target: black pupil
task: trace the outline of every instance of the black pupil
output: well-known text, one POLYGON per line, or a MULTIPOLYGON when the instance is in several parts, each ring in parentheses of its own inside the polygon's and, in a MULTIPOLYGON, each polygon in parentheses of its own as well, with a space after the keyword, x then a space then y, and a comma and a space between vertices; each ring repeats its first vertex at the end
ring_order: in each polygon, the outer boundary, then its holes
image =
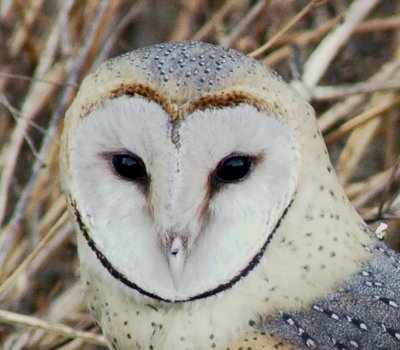
POLYGON ((239 181, 246 177, 250 171, 252 166, 253 161, 251 157, 247 156, 231 156, 223 161, 218 167, 215 175, 217 180, 221 182, 231 183, 239 181))
POLYGON ((125 179, 130 180, 138 181, 142 181, 146 179, 146 171, 145 166, 142 160, 138 157, 134 155, 128 154, 114 154, 112 157, 112 164, 116 173, 125 179))

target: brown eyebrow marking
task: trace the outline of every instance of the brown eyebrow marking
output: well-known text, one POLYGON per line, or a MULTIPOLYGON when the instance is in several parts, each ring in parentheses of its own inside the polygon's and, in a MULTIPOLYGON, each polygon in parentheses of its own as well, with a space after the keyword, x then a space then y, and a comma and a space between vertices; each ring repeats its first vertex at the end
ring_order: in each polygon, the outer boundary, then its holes
POLYGON ((159 93, 154 89, 150 86, 138 83, 126 85, 122 84, 118 87, 110 91, 110 99, 116 98, 125 95, 130 96, 139 95, 143 97, 160 105, 169 116, 172 121, 177 119, 178 112, 176 106, 172 103, 164 96, 159 93))
POLYGON ((236 106, 243 103, 251 105, 255 107, 260 110, 264 110, 266 103, 260 99, 257 98, 248 93, 240 91, 232 91, 228 92, 217 92, 213 94, 203 96, 191 103, 186 107, 185 114, 190 114, 197 110, 203 110, 214 107, 217 108, 233 106, 236 106))

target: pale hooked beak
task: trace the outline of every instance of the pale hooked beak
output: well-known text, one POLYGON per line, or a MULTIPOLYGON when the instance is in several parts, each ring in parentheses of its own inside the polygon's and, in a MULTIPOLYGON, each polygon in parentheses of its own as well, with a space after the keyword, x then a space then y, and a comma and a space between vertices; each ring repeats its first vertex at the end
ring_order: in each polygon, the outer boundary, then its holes
POLYGON ((168 261, 169 267, 174 284, 176 288, 178 288, 186 258, 186 249, 185 249, 182 237, 177 236, 172 240, 169 251, 167 252, 168 256, 168 261))

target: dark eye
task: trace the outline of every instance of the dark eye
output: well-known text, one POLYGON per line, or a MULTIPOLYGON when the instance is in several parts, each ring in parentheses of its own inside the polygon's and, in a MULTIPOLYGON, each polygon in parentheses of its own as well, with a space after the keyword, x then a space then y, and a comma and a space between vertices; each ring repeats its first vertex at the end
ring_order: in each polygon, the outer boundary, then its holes
POLYGON ((219 182, 228 183, 232 183, 237 182, 241 180, 247 176, 252 168, 253 164, 253 160, 251 156, 234 155, 227 158, 221 161, 216 170, 215 177, 219 182))
POLYGON ((146 169, 144 163, 138 156, 131 154, 113 154, 112 157, 112 164, 115 172, 123 178, 127 180, 136 181, 142 181, 146 180, 147 176, 146 169))

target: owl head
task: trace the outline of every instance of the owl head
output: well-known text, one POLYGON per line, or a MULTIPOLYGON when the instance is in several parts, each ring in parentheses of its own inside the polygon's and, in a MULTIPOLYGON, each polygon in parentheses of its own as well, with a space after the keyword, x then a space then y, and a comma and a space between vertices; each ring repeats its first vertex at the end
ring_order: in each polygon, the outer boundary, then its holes
POLYGON ((150 299, 162 302, 185 302, 215 296, 257 276, 274 284, 288 298, 294 300, 297 292, 290 286, 295 280, 310 286, 318 275, 320 283, 308 294, 318 293, 340 279, 363 252, 362 245, 369 240, 361 220, 348 203, 334 173, 311 107, 274 72, 258 62, 236 51, 198 42, 184 42, 157 45, 128 53, 106 62, 84 80, 66 116, 61 148, 61 171, 63 188, 78 235, 81 261, 90 268, 94 260, 102 266, 104 274, 118 282, 125 291, 131 292, 138 301, 150 299))

